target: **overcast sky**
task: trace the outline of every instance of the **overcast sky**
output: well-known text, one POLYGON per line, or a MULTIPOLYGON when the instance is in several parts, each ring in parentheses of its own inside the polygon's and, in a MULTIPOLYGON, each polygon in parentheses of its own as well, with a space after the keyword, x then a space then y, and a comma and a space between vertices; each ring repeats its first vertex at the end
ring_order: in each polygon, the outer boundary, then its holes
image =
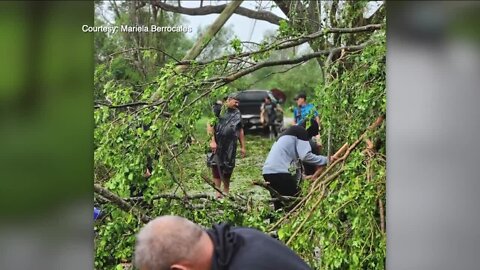
MULTIPOLYGON (((233 35, 244 41, 261 42, 264 36, 267 31, 273 32, 278 29, 278 25, 272 24, 268 22, 249 18, 241 15, 233 14, 226 23, 225 27, 230 26, 233 31, 233 35)), ((199 27, 207 28, 218 16, 218 14, 210 14, 212 15, 193 16, 187 15, 183 15, 187 21, 187 25, 191 26, 194 30, 190 33, 186 34, 192 38, 196 35, 199 27)), ((287 18, 280 9, 274 5, 273 1, 243 1, 241 6, 249 9, 270 11, 280 17, 287 18)), ((368 17, 378 9, 382 3, 382 1, 372 1, 367 5, 367 9, 363 16, 368 17)), ((200 1, 181 1, 182 6, 195 8, 200 6, 200 1)), ((215 5, 224 4, 230 1, 204 1, 204 5, 215 5)), ((298 52, 311 50, 307 42, 298 47, 298 52)))
MULTIPOLYGON (((235 14, 227 21, 226 26, 231 25, 235 36, 236 35, 243 41, 249 41, 258 42, 262 40, 264 34, 267 30, 274 31, 278 29, 278 26, 265 21, 257 20, 235 14)), ((192 26, 193 30, 190 36, 194 36, 197 32, 198 27, 201 26, 205 27, 211 24, 218 16, 218 14, 214 14, 210 15, 194 16, 183 15, 188 21, 188 25, 192 26)), ((260 9, 271 12, 282 18, 287 18, 279 8, 277 7, 272 8, 272 1, 244 1, 240 6, 254 10, 259 10, 258 3, 262 3, 260 9)), ((364 15, 368 17, 381 6, 382 1, 372 1, 367 5, 367 10, 364 15)), ((200 7, 200 1, 182 1, 182 6, 189 7, 200 7)), ((228 3, 230 1, 204 1, 204 5, 216 5, 228 3)))
MULTIPOLYGON (((224 26, 231 26, 235 36, 238 36, 243 41, 249 41, 258 42, 262 40, 264 33, 268 30, 275 31, 279 26, 263 21, 253 19, 235 14, 230 18, 224 26)), ((188 21, 188 25, 192 26, 193 30, 191 36, 195 35, 199 26, 203 26, 204 27, 210 25, 218 16, 218 14, 214 14, 210 15, 196 16, 183 15, 188 21)), ((283 18, 287 18, 278 7, 270 9, 271 5, 270 1, 262 1, 262 8, 267 8, 267 10, 273 12, 278 16, 283 18)), ((244 1, 240 6, 254 10, 258 10, 257 1, 244 1)), ((182 1, 182 6, 189 7, 199 7, 199 1, 182 1)), ((204 1, 204 5, 215 5, 226 3, 230 1, 204 1)))
MULTIPOLYGON (((234 35, 238 36, 240 40, 245 41, 260 42, 263 38, 265 31, 276 31, 278 26, 265 21, 257 20, 235 14, 234 13, 224 26, 231 26, 234 35)), ((191 33, 187 33, 188 36, 193 37, 196 35, 199 27, 204 27, 208 26, 217 18, 219 14, 213 14, 209 15, 194 16, 186 15, 182 15, 187 21, 185 26, 191 26, 193 30, 191 33)), ((282 18, 286 18, 282 11, 277 7, 272 8, 272 1, 243 1, 240 6, 254 10, 259 10, 259 9, 271 12, 282 18)), ((382 1, 373 1, 368 4, 365 16, 369 16, 381 6, 382 1)), ((200 1, 181 1, 181 6, 194 8, 200 6, 200 1)), ((225 0, 205 0, 202 5, 218 5, 230 2, 225 0)), ((113 18, 113 14, 103 14, 109 19, 113 18)), ((107 0, 103 4, 108 5, 107 0)))

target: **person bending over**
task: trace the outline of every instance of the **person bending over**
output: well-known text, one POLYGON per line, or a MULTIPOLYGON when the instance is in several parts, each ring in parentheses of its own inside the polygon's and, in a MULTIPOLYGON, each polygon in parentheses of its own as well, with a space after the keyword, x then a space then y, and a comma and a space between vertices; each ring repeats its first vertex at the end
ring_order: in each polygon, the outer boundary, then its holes
MULTIPOLYGON (((299 191, 297 176, 291 174, 292 166, 299 178, 302 174, 298 172, 300 166, 298 165, 299 161, 310 164, 314 166, 325 166, 333 157, 328 158, 325 156, 313 154, 309 140, 318 133, 318 126, 316 126, 312 120, 313 124, 307 129, 301 125, 295 125, 290 127, 280 135, 276 142, 273 144, 262 169, 263 177, 275 191, 284 196, 296 196, 299 191)), ((282 208, 283 204, 280 200, 273 203, 276 210, 282 208)), ((273 198, 273 192, 270 192, 273 198)))

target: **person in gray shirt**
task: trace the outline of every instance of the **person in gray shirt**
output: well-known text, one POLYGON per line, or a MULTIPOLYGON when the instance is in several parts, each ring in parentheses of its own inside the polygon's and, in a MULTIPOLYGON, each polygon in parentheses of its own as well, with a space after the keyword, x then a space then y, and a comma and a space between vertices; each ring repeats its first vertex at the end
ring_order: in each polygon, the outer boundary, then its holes
MULTIPOLYGON (((296 167, 298 160, 310 164, 317 166, 323 166, 327 164, 332 157, 329 158, 325 156, 313 154, 309 141, 318 131, 318 126, 315 127, 315 122, 313 121, 308 129, 301 125, 296 125, 292 126, 282 133, 274 144, 273 144, 262 169, 263 178, 275 191, 284 196, 296 196, 299 191, 298 185, 296 177, 292 175, 290 171, 292 167, 296 167)), ((285 205, 280 201, 274 202, 275 209, 281 208, 285 205)), ((273 198, 273 192, 270 192, 273 198)))

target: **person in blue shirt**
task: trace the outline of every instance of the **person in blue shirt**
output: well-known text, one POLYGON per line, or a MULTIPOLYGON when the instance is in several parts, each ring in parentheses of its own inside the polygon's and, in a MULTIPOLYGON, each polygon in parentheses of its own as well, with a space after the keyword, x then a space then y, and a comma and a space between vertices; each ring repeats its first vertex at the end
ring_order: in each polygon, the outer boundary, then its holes
MULTIPOLYGON (((320 129, 320 121, 319 114, 315 106, 312 104, 307 103, 307 97, 305 93, 300 93, 295 96, 294 100, 296 101, 297 107, 293 110, 294 116, 294 125, 305 125, 307 122, 307 120, 314 120, 320 129)), ((314 137, 314 141, 319 147, 323 147, 322 146, 320 135, 320 130, 318 132, 314 137)))
POLYGON ((313 104, 311 104, 307 103, 307 99, 305 94, 301 93, 301 94, 296 95, 294 99, 296 102, 298 107, 294 108, 294 124, 297 125, 301 125, 308 119, 310 114, 312 119, 313 117, 318 124, 320 124, 319 116, 318 112, 313 104))

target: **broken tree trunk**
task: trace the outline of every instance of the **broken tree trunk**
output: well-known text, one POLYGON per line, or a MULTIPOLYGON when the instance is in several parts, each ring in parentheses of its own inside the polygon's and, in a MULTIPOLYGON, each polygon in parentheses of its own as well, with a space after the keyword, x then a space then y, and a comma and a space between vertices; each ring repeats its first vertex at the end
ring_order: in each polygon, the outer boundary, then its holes
MULTIPOLYGON (((221 28, 232 15, 234 13, 235 9, 239 7, 244 0, 237 0, 230 2, 227 6, 207 30, 197 40, 191 49, 187 53, 181 61, 195 60, 201 53, 206 47, 221 28)), ((175 68, 175 73, 183 73, 188 65, 180 65, 175 68)), ((159 100, 159 90, 152 97, 153 102, 159 100)), ((173 87, 173 82, 174 78, 172 78, 167 86, 168 90, 173 87)))

